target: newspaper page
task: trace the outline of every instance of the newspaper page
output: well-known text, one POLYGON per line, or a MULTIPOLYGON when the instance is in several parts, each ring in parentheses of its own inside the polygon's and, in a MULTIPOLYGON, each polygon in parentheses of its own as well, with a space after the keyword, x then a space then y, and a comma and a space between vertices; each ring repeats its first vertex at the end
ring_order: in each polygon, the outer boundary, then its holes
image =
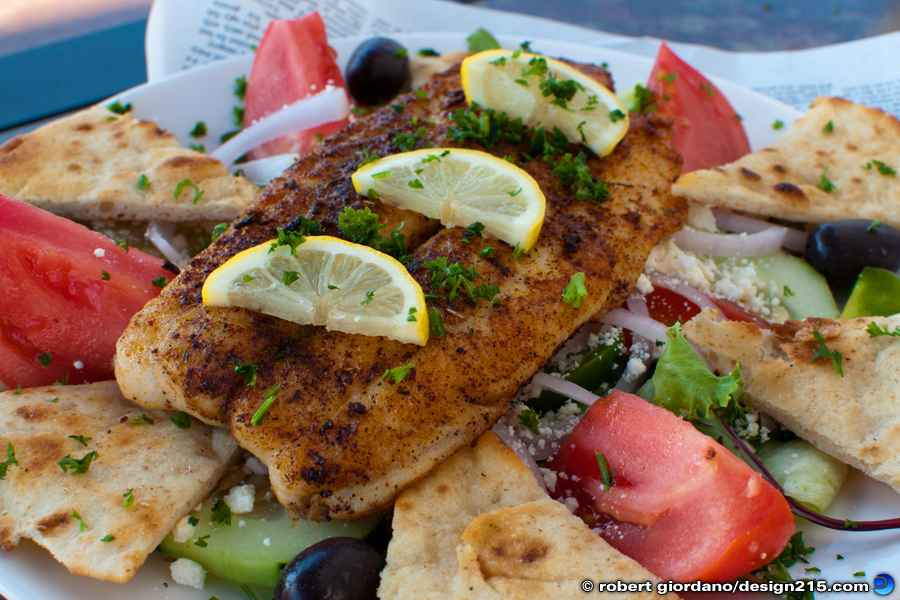
POLYGON ((598 45, 631 40, 626 37, 524 15, 469 6, 443 0, 192 0, 155 0, 148 23, 146 39, 147 71, 150 82, 179 70, 244 53, 257 46, 271 19, 295 18, 316 10, 322 15, 330 39, 349 37, 387 35, 400 32, 471 32, 481 27, 494 33, 565 40, 571 42, 598 45))
MULTIPOLYGON (((613 47, 653 58, 661 40, 615 35, 544 19, 439 0, 192 0, 155 0, 147 27, 147 68, 151 82, 176 71, 246 52, 257 45, 270 20, 278 18, 295 18, 317 9, 323 15, 330 38, 383 35, 399 32, 472 32, 480 26, 494 33, 613 47)), ((900 116, 900 61, 891 60, 900 48, 900 32, 857 41, 799 51, 771 52, 730 52, 692 44, 669 43, 675 52, 699 70, 747 86, 804 112, 816 95, 835 95, 900 116)))

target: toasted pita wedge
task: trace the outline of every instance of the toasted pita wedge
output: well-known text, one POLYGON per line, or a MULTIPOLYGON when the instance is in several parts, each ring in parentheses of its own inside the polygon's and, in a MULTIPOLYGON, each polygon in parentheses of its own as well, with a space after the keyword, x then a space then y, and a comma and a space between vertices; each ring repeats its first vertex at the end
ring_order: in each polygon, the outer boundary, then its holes
POLYGON ((234 177, 221 162, 205 154, 186 149, 172 135, 152 122, 136 120, 129 112, 120 116, 99 105, 48 124, 34 131, 16 137, 0 145, 0 193, 27 202, 64 217, 85 220, 173 221, 231 220, 252 200, 258 188, 242 177, 234 177), (196 201, 194 188, 187 186, 176 199, 174 193, 178 184, 188 178, 204 193, 196 201), (145 189, 138 189, 138 182, 143 174, 150 185, 145 189))
MULTIPOLYGON (((463 447, 426 477, 401 494, 395 505, 392 536, 378 594, 382 600, 440 600, 525 599, 532 600, 585 597, 580 584, 586 579, 597 581, 657 582, 655 576, 632 560, 611 547, 562 505, 547 497, 528 468, 489 431, 472 446, 463 447)), ((654 592, 633 592, 603 596, 632 599, 658 597, 654 592)))
POLYGON ((768 414, 822 451, 891 486, 900 493, 900 339, 891 336, 871 337, 866 330, 872 322, 893 332, 900 324, 900 315, 887 318, 875 317, 850 320, 808 319, 804 321, 789 321, 765 331, 749 323, 715 320, 715 312, 706 310, 683 326, 684 333, 720 372, 728 372, 738 363, 746 386, 744 399, 746 403, 768 414), (821 334, 828 349, 842 352, 842 378, 828 358, 819 358, 811 362, 814 352, 822 346, 812 337, 815 330, 821 334))
POLYGON ((839 98, 818 97, 805 116, 798 120, 770 147, 755 152, 727 165, 685 174, 673 185, 673 193, 695 201, 758 215, 803 222, 824 222, 850 218, 874 219, 900 229, 900 178, 880 172, 877 160, 892 169, 900 170, 900 121, 880 110, 855 104, 839 98), (824 176, 835 186, 829 193, 819 187, 824 176))
POLYGON ((31 388, 17 394, 11 391, 0 393, 0 454, 5 459, 11 443, 17 463, 8 467, 5 480, 0 481, 0 547, 11 551, 22 537, 30 538, 47 549, 73 573, 116 582, 128 581, 179 519, 202 500, 239 456, 237 444, 228 433, 193 420, 189 429, 176 428, 167 413, 143 410, 123 400, 114 381, 74 386, 31 388), (80 460, 92 451, 98 453, 85 473, 64 472, 58 462, 66 456, 80 460), (125 507, 127 496, 133 497, 133 505, 125 507), (71 436, 83 436, 84 444, 71 436))

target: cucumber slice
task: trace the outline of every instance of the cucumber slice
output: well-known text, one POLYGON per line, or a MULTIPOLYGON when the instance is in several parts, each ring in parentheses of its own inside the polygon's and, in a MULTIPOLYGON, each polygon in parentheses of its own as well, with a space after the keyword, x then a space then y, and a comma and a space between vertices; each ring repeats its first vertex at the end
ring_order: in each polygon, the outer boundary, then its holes
POLYGON ((793 439, 786 442, 770 441, 761 445, 757 452, 757 456, 784 489, 785 493, 809 508, 820 513, 824 512, 836 497, 848 473, 848 466, 834 458, 820 451, 801 439, 793 439))
POLYGON ((880 268, 865 267, 860 275, 855 284, 841 317, 847 319, 872 316, 889 316, 900 313, 900 279, 894 273, 880 268))
POLYGON ((808 317, 838 318, 840 312, 824 276, 803 259, 782 252, 747 259, 755 265, 758 278, 763 282, 770 281, 771 285, 759 290, 771 298, 777 298, 787 311, 792 319, 804 319, 808 317))
POLYGON ((206 571, 219 577, 241 584, 275 588, 281 569, 305 548, 323 539, 339 536, 363 538, 375 529, 383 518, 377 516, 358 521, 332 521, 323 523, 301 520, 294 523, 283 506, 276 501, 265 501, 258 493, 253 512, 231 516, 231 526, 212 522, 212 510, 215 500, 211 498, 205 501, 203 509, 190 515, 198 519, 193 538, 186 543, 176 543, 171 533, 160 543, 159 550, 164 554, 177 558, 186 557, 202 565, 206 571))

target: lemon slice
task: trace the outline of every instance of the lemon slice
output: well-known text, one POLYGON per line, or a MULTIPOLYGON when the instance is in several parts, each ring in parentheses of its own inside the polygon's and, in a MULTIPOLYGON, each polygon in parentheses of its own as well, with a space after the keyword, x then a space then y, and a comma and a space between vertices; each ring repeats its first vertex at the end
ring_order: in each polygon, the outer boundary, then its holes
POLYGON ((487 153, 474 150, 431 148, 392 155, 364 165, 353 174, 352 181, 358 193, 379 198, 386 203, 423 214, 431 218, 440 219, 445 226, 468 226, 479 221, 488 233, 524 251, 531 249, 537 241, 545 213, 545 198, 537 182, 524 170, 504 160, 487 153))
POLYGON ((627 110, 612 91, 574 68, 560 61, 525 52, 504 50, 487 50, 465 58, 461 68, 462 81, 467 101, 521 118, 528 126, 543 125, 549 132, 555 125, 573 142, 581 142, 600 156, 607 156, 625 135, 629 125, 627 110))
POLYGON ((327 236, 309 237, 294 249, 286 245, 275 247, 269 242, 253 247, 234 256, 208 276, 202 289, 202 296, 205 306, 241 307, 302 324, 325 326, 329 330, 373 336, 383 336, 403 342, 424 345, 428 339, 429 325, 423 291, 401 263, 389 256, 368 247, 327 236))

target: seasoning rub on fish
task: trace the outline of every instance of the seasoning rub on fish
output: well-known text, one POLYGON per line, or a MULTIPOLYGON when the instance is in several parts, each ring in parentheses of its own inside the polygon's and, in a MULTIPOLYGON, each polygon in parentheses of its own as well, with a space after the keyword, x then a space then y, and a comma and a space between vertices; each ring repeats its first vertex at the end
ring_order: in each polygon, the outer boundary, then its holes
MULTIPOLYGON (((133 320, 118 344, 117 377, 124 395, 149 408, 184 410, 211 424, 227 426, 241 445, 267 464, 274 491, 294 517, 357 519, 387 508, 399 492, 465 444, 473 442, 507 411, 509 400, 580 326, 622 303, 631 290, 653 245, 683 224, 687 207, 668 192, 680 169, 680 158, 671 145, 668 124, 655 116, 635 115, 625 140, 604 160, 591 154, 586 163, 594 177, 608 183, 611 195, 604 203, 575 199, 570 185, 561 185, 546 159, 529 159, 523 167, 538 181, 547 199, 546 217, 537 246, 519 259, 512 248, 497 240, 466 236, 464 228, 440 229, 438 222, 357 195, 349 177, 368 153, 384 156, 412 148, 461 146, 484 149, 480 142, 454 142, 450 112, 465 108, 458 69, 450 69, 419 91, 398 99, 403 108, 388 107, 351 124, 301 160, 282 177, 269 185, 239 219, 133 320), (391 231, 401 223, 413 257, 408 267, 442 315, 447 334, 420 346, 304 326, 238 308, 206 308, 200 300, 204 278, 235 253, 276 237, 276 228, 298 229, 303 217, 318 220, 323 233, 342 237, 337 218, 345 207, 373 209, 391 231), (499 303, 472 302, 466 294, 448 305, 446 288, 432 285, 432 273, 423 263, 443 257, 478 271, 474 283, 497 285, 499 303), (584 273, 588 295, 578 309, 563 301, 563 291, 575 273, 584 273), (275 399, 259 425, 250 422, 276 384, 275 399), (381 378, 385 370, 415 364, 401 382, 381 378), (254 386, 234 370, 240 362, 257 365, 254 386), (490 257, 480 254, 487 243, 497 249, 490 257)), ((500 142, 488 150, 498 156, 521 156, 526 146, 500 142)), ((609 86, 607 73, 585 65, 584 70, 609 86)))

